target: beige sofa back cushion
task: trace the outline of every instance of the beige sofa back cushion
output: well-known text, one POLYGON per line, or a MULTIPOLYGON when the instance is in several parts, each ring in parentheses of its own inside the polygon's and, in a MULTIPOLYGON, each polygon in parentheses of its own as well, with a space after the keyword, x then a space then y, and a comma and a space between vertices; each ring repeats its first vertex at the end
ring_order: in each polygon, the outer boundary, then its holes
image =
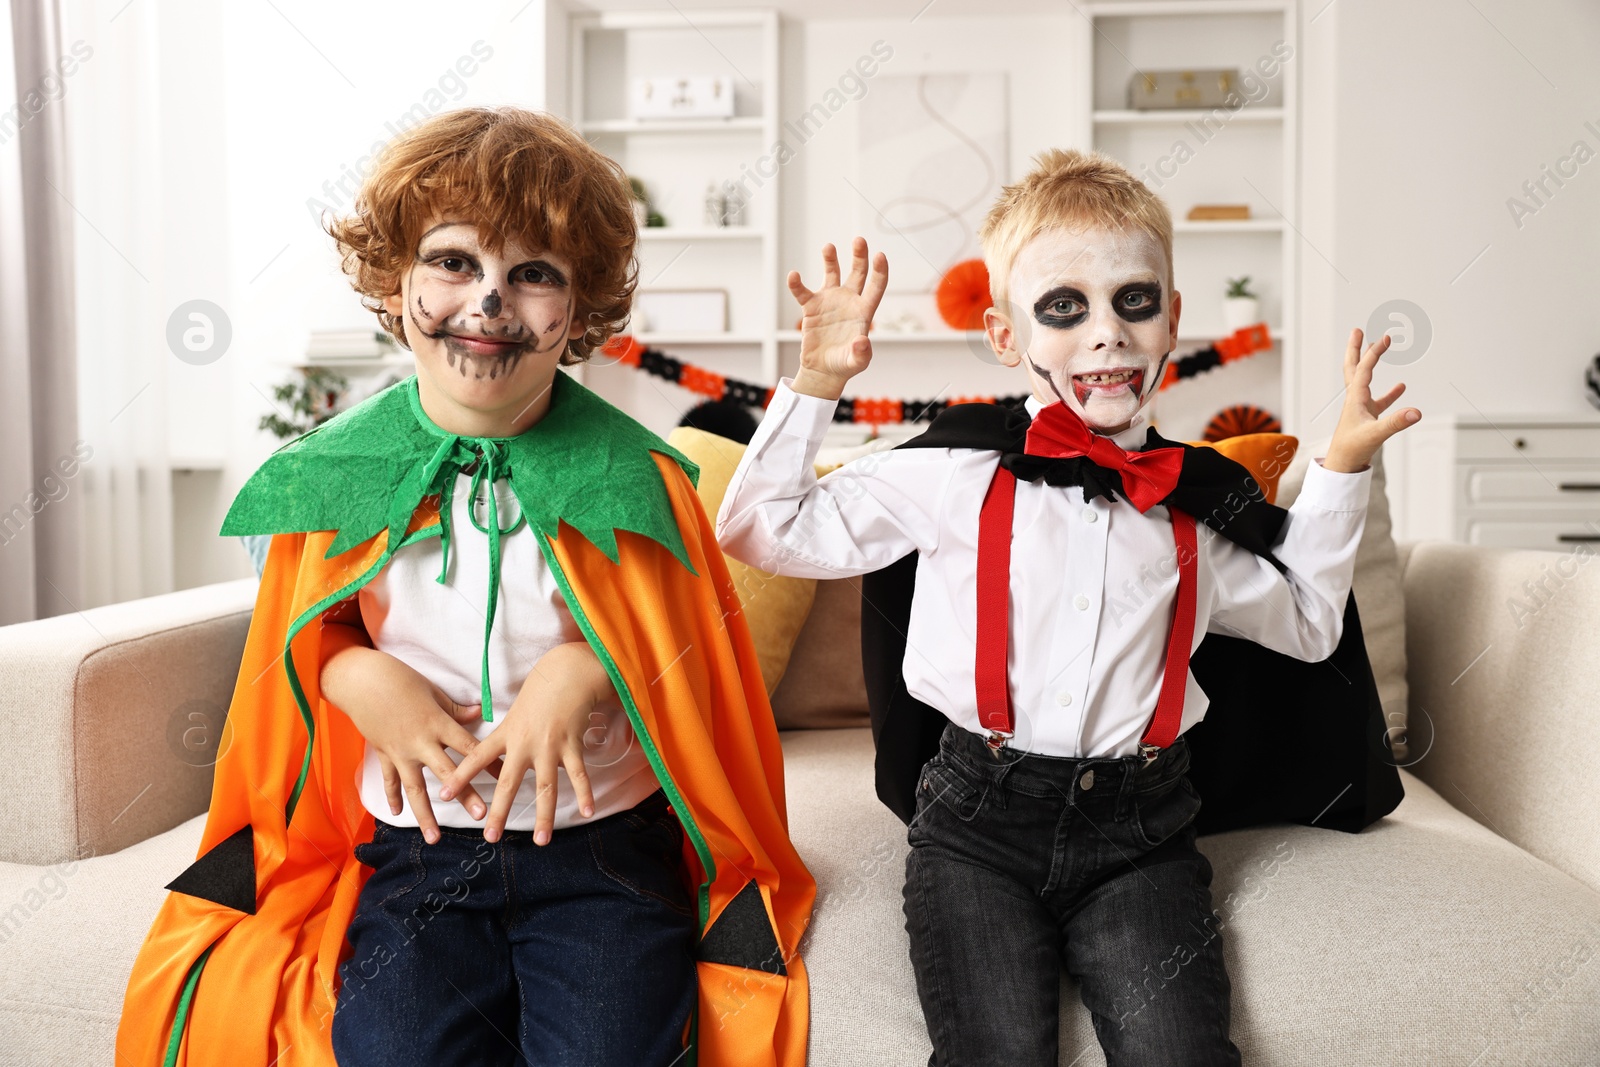
MULTIPOLYGON (((1373 472, 1363 535, 1357 551, 1353 590, 1358 607, 1366 646, 1385 715, 1389 741, 1399 761, 1408 758, 1406 750, 1408 696, 1406 650, 1406 611, 1401 577, 1402 569, 1393 537, 1382 449, 1372 461, 1373 472)), ((1301 449, 1279 483, 1278 505, 1288 507, 1298 495, 1311 459, 1326 454, 1331 438, 1325 438, 1301 449)))
POLYGON ((238 679, 241 657, 259 585, 252 577, 0 628, 0 743, 16 771, 12 785, 0 795, 0 862, 50 864, 114 852, 166 830, 206 810, 211 795, 212 767, 227 736, 222 726, 238 679))

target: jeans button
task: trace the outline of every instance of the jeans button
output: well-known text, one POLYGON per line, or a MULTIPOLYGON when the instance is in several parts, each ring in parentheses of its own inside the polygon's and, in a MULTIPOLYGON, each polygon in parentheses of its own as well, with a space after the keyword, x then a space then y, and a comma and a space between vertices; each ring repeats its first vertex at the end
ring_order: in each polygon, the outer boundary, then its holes
POLYGON ((1095 779, 1094 769, 1088 769, 1081 777, 1079 781, 1079 785, 1082 790, 1087 791, 1092 790, 1095 779))

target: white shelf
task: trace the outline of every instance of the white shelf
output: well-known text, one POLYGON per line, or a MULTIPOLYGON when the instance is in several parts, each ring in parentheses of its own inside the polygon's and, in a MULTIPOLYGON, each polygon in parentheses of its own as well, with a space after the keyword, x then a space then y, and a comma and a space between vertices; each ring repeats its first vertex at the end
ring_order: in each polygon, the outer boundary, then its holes
POLYGON ((734 117, 728 119, 598 120, 586 121, 580 126, 583 133, 618 134, 746 133, 760 133, 766 126, 765 120, 759 117, 734 117))
POLYGON ((766 235, 763 229, 746 226, 712 227, 667 227, 647 227, 638 231, 639 239, 645 241, 675 241, 686 242, 708 240, 730 241, 763 239, 766 235))
POLYGON ((651 29, 695 29, 715 27, 736 27, 761 28, 767 24, 767 13, 760 10, 692 10, 686 14, 673 5, 671 11, 602 11, 586 15, 594 28, 620 30, 651 29))
MULTIPOLYGON (((1231 334, 1220 327, 1211 332, 1193 332, 1185 330, 1180 323, 1180 332, 1178 338, 1179 344, 1190 344, 1198 342, 1213 343, 1231 334)), ((1282 326, 1268 323, 1267 327, 1273 346, 1278 346, 1282 339, 1282 326)))
POLYGON ((642 344, 664 348, 705 349, 742 361, 750 357, 761 381, 777 378, 779 346, 766 324, 778 319, 778 253, 782 174, 759 174, 760 202, 752 204, 746 226, 716 227, 702 224, 701 204, 708 179, 733 178, 744 161, 753 162, 781 136, 779 102, 783 79, 779 13, 773 9, 687 10, 665 4, 651 11, 573 12, 569 25, 568 106, 573 123, 689 225, 641 228, 638 238, 641 254, 666 260, 702 242, 723 253, 686 258, 683 286, 724 289, 729 295, 733 332, 641 331, 633 336, 642 344), (668 53, 685 64, 677 73, 721 76, 735 82, 736 115, 726 118, 628 119, 628 78, 660 75, 653 64, 668 53))
POLYGON ((169 458, 169 467, 175 473, 192 473, 219 472, 225 469, 225 459, 219 455, 174 455, 169 458))
POLYGON ((279 366, 302 370, 313 369, 326 369, 340 372, 413 369, 415 365, 412 352, 401 351, 379 357, 319 358, 314 360, 304 359, 280 361, 279 366))
POLYGON ((1173 220, 1173 233, 1281 233, 1284 228, 1284 221, 1280 218, 1253 219, 1212 220, 1208 221, 1173 220))
POLYGON ((1286 11, 1285 0, 1113 0, 1109 2, 1089 4, 1086 13, 1089 17, 1102 18, 1247 14, 1280 14, 1286 11))
POLYGON ((630 335, 640 343, 646 345, 721 346, 736 346, 740 345, 757 346, 763 344, 764 338, 758 335, 752 335, 725 333, 693 333, 641 332, 630 335))
MULTIPOLYGON (((984 331, 911 331, 897 332, 879 328, 868 336, 874 345, 885 343, 902 344, 919 344, 984 343, 984 331)), ((780 343, 798 343, 802 337, 798 330, 778 330, 776 336, 780 343)))
POLYGON ((1233 111, 1223 107, 1212 109, 1200 108, 1144 110, 1095 110, 1092 115, 1093 123, 1100 125, 1148 125, 1179 124, 1210 119, 1218 112, 1228 116, 1227 122, 1281 122, 1284 117, 1284 109, 1280 107, 1260 108, 1245 106, 1233 111))

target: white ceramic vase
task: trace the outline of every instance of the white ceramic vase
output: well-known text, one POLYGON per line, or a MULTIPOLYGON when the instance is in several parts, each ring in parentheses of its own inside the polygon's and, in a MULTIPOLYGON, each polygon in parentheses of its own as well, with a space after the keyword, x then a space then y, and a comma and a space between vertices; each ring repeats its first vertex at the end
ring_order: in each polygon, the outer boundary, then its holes
POLYGON ((1256 324, 1260 321, 1258 315, 1259 309, 1257 297, 1226 297, 1223 303, 1223 320, 1226 332, 1230 334, 1242 328, 1256 324))

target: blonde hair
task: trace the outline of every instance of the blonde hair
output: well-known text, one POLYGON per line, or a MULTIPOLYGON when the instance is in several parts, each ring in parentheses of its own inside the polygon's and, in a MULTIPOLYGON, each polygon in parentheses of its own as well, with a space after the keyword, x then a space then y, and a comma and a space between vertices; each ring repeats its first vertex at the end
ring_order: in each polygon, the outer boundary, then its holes
POLYGON ((511 106, 466 108, 445 112, 401 133, 382 150, 347 216, 324 220, 324 228, 336 241, 346 275, 385 330, 409 348, 403 318, 386 312, 381 298, 400 291, 400 276, 414 259, 417 243, 430 216, 456 213, 475 225, 481 242, 498 253, 508 236, 568 258, 572 263, 576 313, 586 323, 583 336, 569 341, 560 363, 579 363, 626 325, 637 278, 636 229, 629 186, 621 166, 595 149, 568 125, 552 115, 511 106))
POLYGON ((1011 270, 1022 249, 1040 233, 1057 227, 1086 228, 1099 225, 1114 230, 1130 229, 1147 234, 1157 240, 1166 259, 1169 291, 1172 272, 1172 220, 1166 204, 1118 161, 1096 151, 1049 149, 1034 158, 1035 168, 1018 182, 1005 186, 980 227, 979 235, 990 280, 990 294, 995 306, 1004 310, 1011 270))

